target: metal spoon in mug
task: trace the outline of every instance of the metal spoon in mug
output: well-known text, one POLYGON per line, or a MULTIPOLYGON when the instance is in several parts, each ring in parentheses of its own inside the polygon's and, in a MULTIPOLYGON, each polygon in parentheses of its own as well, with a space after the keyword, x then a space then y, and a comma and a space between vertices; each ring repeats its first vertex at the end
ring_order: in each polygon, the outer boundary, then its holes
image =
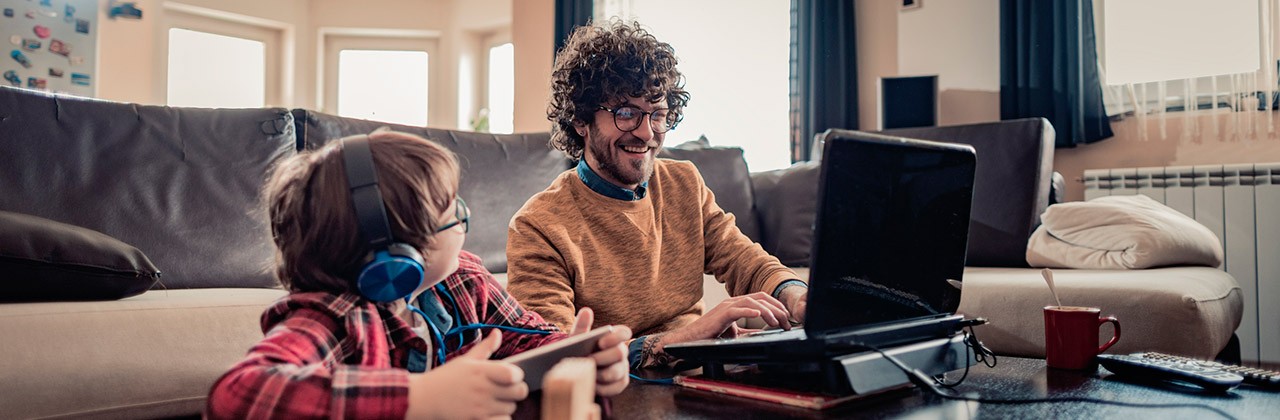
POLYGON ((1052 271, 1048 268, 1044 268, 1041 272, 1042 275, 1056 301, 1058 306, 1061 308, 1062 304, 1056 292, 1052 271))

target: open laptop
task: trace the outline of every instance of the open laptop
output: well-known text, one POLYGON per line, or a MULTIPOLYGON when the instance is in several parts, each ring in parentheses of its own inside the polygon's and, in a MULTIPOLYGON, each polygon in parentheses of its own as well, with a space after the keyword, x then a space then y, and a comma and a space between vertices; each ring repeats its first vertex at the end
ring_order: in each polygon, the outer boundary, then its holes
POLYGON ((950 336, 960 330, 962 317, 953 314, 959 303, 960 290, 947 282, 963 277, 976 160, 974 149, 967 145, 935 142, 834 129, 821 134, 824 144, 815 224, 805 329, 776 330, 730 339, 713 339, 665 345, 666 352, 686 360, 746 363, 811 359, 846 354, 869 346, 885 347, 950 336))

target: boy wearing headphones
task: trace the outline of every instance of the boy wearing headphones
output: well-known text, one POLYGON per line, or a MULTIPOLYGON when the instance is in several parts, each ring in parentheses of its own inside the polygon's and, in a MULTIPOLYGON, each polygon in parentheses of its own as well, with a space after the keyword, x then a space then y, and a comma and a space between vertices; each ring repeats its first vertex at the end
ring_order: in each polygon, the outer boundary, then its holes
MULTIPOLYGON (((214 384, 206 406, 207 418, 315 417, 410 418, 485 418, 509 416, 528 392, 519 367, 497 360, 568 336, 534 312, 524 310, 489 274, 477 256, 460 250, 470 221, 464 202, 457 196, 459 169, 453 153, 434 143, 410 134, 379 130, 369 135, 350 137, 282 161, 265 188, 273 237, 277 246, 277 274, 290 293, 265 311, 261 319, 265 338, 214 384)), ((601 339, 593 358, 597 363, 597 394, 612 397, 628 385, 625 343, 632 334, 626 327, 619 327, 601 339)), ((572 333, 586 332, 592 326, 592 312, 585 308, 579 314, 572 333)))

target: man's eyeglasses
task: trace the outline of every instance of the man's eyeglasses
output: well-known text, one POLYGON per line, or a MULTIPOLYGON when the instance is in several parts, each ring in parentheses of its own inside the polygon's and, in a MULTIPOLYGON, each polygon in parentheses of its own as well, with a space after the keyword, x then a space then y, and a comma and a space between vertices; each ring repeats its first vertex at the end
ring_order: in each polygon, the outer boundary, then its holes
POLYGON ((604 106, 599 106, 600 110, 608 111, 613 114, 615 125, 618 129, 624 132, 631 132, 639 128, 642 121, 647 114, 650 126, 654 133, 663 134, 676 126, 675 115, 669 112, 667 108, 657 109, 651 112, 646 112, 636 107, 628 105, 623 105, 612 109, 604 106))
POLYGON ((470 214, 469 209, 466 205, 464 200, 457 196, 456 200, 455 215, 456 219, 455 221, 444 225, 435 230, 436 233, 440 233, 462 224, 464 228, 464 233, 469 232, 469 218, 470 214))

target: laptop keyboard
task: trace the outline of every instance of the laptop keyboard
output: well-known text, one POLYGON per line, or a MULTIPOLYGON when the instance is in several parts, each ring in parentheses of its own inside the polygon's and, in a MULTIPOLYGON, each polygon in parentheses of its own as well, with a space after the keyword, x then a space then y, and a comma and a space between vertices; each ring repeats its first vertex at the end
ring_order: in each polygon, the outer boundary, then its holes
POLYGON ((734 338, 728 338, 716 340, 717 343, 754 343, 802 339, 806 337, 805 333, 803 328, 794 328, 790 330, 770 330, 757 332, 734 338))

